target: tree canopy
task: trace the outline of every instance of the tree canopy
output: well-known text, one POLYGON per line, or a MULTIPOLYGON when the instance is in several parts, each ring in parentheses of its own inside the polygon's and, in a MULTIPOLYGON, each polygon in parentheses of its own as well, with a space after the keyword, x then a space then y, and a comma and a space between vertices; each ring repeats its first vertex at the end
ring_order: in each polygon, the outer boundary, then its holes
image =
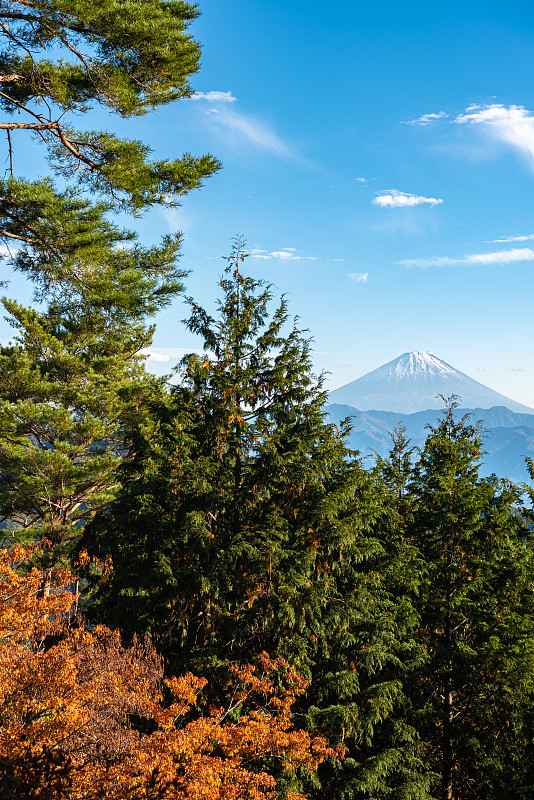
POLYGON ((416 639, 423 645, 426 656, 422 668, 411 677, 409 691, 422 740, 427 740, 429 765, 437 772, 441 798, 507 798, 528 796, 530 778, 521 786, 520 769, 509 758, 522 750, 527 764, 529 747, 523 726, 534 698, 533 574, 534 556, 531 531, 521 512, 521 490, 505 480, 478 477, 482 448, 481 430, 455 415, 457 403, 453 397, 439 422, 432 427, 412 475, 413 518, 407 532, 417 550, 418 569, 414 602, 419 618, 416 639), (514 769, 518 775, 513 792, 508 782, 514 769))
MULTIPOLYGON (((92 555, 113 560, 113 572, 92 578, 94 587, 88 610, 92 618, 120 627, 128 636, 149 634, 165 655, 169 670, 200 669, 211 678, 214 702, 224 697, 228 666, 261 650, 284 656, 311 681, 298 706, 304 726, 323 731, 333 743, 347 746, 347 758, 314 780, 321 797, 350 797, 357 787, 405 786, 419 766, 413 726, 393 721, 395 710, 402 699, 402 683, 396 674, 413 660, 407 622, 403 617, 407 604, 393 601, 378 569, 388 557, 375 531, 382 513, 376 483, 345 444, 349 426, 334 427, 325 420, 326 393, 311 367, 311 342, 289 317, 286 298, 274 305, 270 286, 243 274, 244 249, 238 239, 220 283, 218 314, 211 316, 192 298, 188 328, 202 336, 204 352, 185 356, 180 369, 181 381, 167 401, 151 404, 152 423, 133 426, 131 433, 135 456, 121 466, 121 488, 115 500, 86 525, 82 543, 92 555)), ((400 572, 401 544, 395 554, 400 572)))

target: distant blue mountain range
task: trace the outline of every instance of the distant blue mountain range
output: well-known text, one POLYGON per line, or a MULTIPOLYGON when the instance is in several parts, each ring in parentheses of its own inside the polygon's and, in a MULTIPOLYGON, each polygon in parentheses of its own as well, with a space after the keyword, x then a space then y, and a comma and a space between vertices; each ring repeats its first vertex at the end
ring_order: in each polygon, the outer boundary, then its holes
MULTIPOLYGON (((494 473, 499 477, 506 477, 515 482, 528 481, 528 475, 525 464, 525 455, 534 459, 534 415, 515 413, 504 407, 500 406, 489 409, 457 409, 456 413, 459 417, 471 413, 473 422, 481 421, 486 432, 484 436, 485 453, 481 474, 488 475, 494 473)), ((332 404, 326 407, 330 421, 337 423, 349 416, 354 427, 350 439, 350 446, 359 451, 367 463, 371 463, 376 454, 386 456, 391 448, 391 433, 400 422, 406 429, 406 433, 413 446, 421 447, 424 443, 427 433, 426 426, 436 423, 440 412, 433 409, 405 415, 394 412, 378 411, 363 412, 346 405, 332 404)))
POLYGON ((428 425, 436 422, 444 405, 439 395, 447 397, 457 393, 461 406, 455 413, 460 417, 469 413, 473 423, 480 421, 484 431, 485 453, 481 473, 487 475, 494 473, 520 483, 529 480, 524 456, 534 457, 534 410, 520 404, 480 384, 429 353, 408 353, 330 394, 331 403, 326 409, 331 421, 337 423, 349 416, 353 425, 350 443, 370 465, 377 454, 386 456, 391 448, 391 433, 400 422, 405 427, 412 446, 421 447, 426 439, 428 425), (376 407, 362 407, 373 400, 376 407), (480 402, 469 404, 469 400, 474 398, 480 402))

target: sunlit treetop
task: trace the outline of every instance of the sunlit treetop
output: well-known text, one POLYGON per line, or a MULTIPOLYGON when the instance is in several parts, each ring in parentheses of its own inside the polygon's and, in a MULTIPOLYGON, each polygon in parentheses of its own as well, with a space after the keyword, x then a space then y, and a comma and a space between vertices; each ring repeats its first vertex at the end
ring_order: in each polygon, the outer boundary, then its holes
POLYGON ((217 160, 209 155, 196 158, 187 153, 177 160, 150 161, 150 148, 142 142, 120 138, 107 130, 85 131, 73 128, 73 119, 99 105, 124 118, 142 115, 162 105, 192 95, 189 77, 199 68, 200 48, 188 31, 188 26, 199 14, 197 6, 185 2, 161 0, 26 0, 7 2, 0 3, 0 109, 0 129, 5 131, 11 179, 15 178, 13 153, 21 131, 31 131, 46 149, 51 165, 56 172, 93 191, 106 194, 118 205, 137 211, 156 202, 172 203, 175 197, 200 186, 203 180, 219 167, 217 160))

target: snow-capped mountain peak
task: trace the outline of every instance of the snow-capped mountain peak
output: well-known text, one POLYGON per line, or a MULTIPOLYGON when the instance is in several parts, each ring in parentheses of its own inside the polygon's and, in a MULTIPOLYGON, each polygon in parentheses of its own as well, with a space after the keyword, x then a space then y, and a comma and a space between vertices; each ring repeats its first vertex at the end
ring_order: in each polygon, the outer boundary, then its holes
POLYGON ((431 353, 429 352, 414 351, 402 354, 395 362, 390 362, 394 367, 391 372, 391 377, 398 381, 425 373, 435 375, 453 374, 455 372, 454 368, 431 353))
POLYGON ((513 411, 533 414, 533 410, 487 387, 456 369, 430 352, 413 351, 402 355, 392 361, 330 393, 330 402, 348 405, 361 410, 376 410, 393 411, 407 414, 430 409, 438 409, 443 407, 443 397, 458 396, 462 407, 473 408, 491 408, 495 406, 503 406, 513 411))

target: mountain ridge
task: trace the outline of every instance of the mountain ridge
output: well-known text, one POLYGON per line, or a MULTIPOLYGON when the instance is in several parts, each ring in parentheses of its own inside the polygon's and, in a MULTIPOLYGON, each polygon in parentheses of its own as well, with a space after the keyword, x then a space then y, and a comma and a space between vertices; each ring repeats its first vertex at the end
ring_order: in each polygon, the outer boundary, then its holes
MULTIPOLYGON (((458 408, 453 412, 458 419, 469 413, 473 423, 480 422, 482 427, 483 455, 480 474, 489 476, 494 473, 500 477, 505 477, 517 483, 521 483, 529 480, 525 457, 534 458, 534 414, 515 413, 502 406, 488 409, 476 408, 458 408)), ((387 457, 392 445, 391 434, 400 422, 403 427, 412 447, 423 447, 428 431, 428 426, 436 424, 440 416, 439 411, 433 409, 407 414, 384 411, 361 411, 348 405, 332 404, 325 407, 331 423, 336 424, 350 416, 353 428, 349 436, 349 445, 366 460, 380 456, 387 457)))

